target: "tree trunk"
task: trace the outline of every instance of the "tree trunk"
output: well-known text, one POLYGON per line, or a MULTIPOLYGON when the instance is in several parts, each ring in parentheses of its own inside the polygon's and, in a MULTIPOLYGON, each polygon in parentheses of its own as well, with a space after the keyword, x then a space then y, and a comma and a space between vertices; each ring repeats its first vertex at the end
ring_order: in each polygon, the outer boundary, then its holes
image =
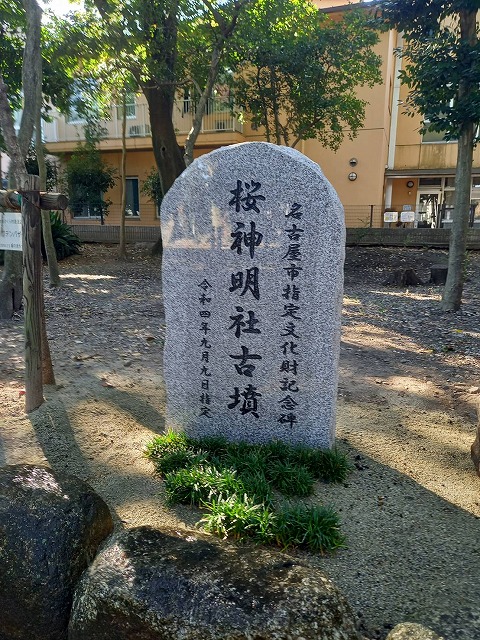
POLYGON ((277 146, 282 144, 281 136, 280 117, 279 111, 279 107, 277 99, 277 80, 275 71, 274 67, 271 67, 270 70, 271 88, 272 102, 272 109, 274 118, 275 132, 275 138, 277 146))
MULTIPOLYGON (((50 211, 42 210, 41 214, 43 237, 49 271, 50 283, 50 287, 57 287, 61 285, 58 263, 52 235, 50 211)), ((41 130, 41 113, 40 109, 41 101, 41 83, 40 86, 39 107, 36 119, 36 124, 35 147, 39 172, 40 186, 40 191, 46 191, 47 173, 44 150, 42 141, 41 130)))
POLYGON ((126 259, 126 233, 125 229, 126 217, 126 159, 127 155, 126 148, 126 103, 127 93, 125 88, 122 99, 122 145, 121 168, 121 212, 120 227, 119 250, 118 255, 120 259, 126 259))
POLYGON ((40 326, 41 348, 42 372, 42 383, 46 385, 55 385, 56 383, 48 338, 46 327, 45 309, 44 300, 44 291, 43 282, 42 280, 40 291, 41 298, 40 301, 40 326))
POLYGON ((432 265, 430 271, 430 278, 428 282, 429 284, 438 285, 445 285, 448 271, 448 265, 432 265))
MULTIPOLYGON (((7 150, 11 162, 10 167, 11 182, 18 184, 20 174, 25 171, 25 159, 33 134, 34 125, 37 106, 37 88, 41 75, 40 58, 41 10, 35 0, 24 0, 24 6, 27 22, 24 55, 22 65, 22 83, 24 99, 21 123, 18 140, 15 131, 13 116, 8 97, 8 89, 0 72, 0 125, 7 150)), ((14 312, 20 309, 21 304, 22 270, 20 252, 5 252, 5 262, 2 279, 0 283, 0 318, 11 318, 14 312)))
POLYGON ((160 176, 162 191, 165 194, 185 168, 185 164, 180 146, 178 145, 172 119, 174 99, 174 93, 170 88, 166 89, 162 87, 155 86, 143 88, 149 107, 153 151, 160 176))
POLYGON ((224 41, 221 41, 214 49, 212 53, 211 61, 206 85, 198 101, 195 110, 192 127, 186 139, 185 145, 184 160, 187 167, 193 162, 193 152, 196 141, 200 132, 208 100, 211 96, 217 75, 224 41))
POLYGON ((213 12, 219 27, 220 33, 217 39, 212 52, 210 65, 206 85, 201 95, 195 111, 192 128, 189 133, 186 140, 184 158, 187 167, 192 163, 194 146, 201 129, 203 118, 208 100, 211 95, 217 76, 223 50, 224 50, 226 42, 230 39, 234 32, 240 12, 248 0, 239 2, 235 2, 233 6, 233 14, 227 24, 218 12, 213 12))
POLYGON ((454 211, 449 246, 448 273, 442 299, 442 310, 447 311, 456 311, 461 307, 464 279, 464 270, 466 255, 466 239, 469 221, 471 190, 471 182, 473 155, 473 149, 474 127, 473 123, 468 123, 462 130, 458 143, 458 152, 455 185, 454 211))
POLYGON ((383 283, 384 286, 396 286, 400 287, 409 286, 415 286, 422 285, 423 283, 418 276, 413 268, 408 268, 404 269, 398 269, 389 274, 389 275, 383 283))
POLYGON ((0 281, 0 319, 11 319, 14 313, 20 310, 22 302, 22 252, 18 251, 5 251, 4 256, 4 271, 2 279, 0 281))
MULTIPOLYGON (((160 177, 163 195, 165 194, 185 168, 185 164, 180 146, 178 145, 172 119, 174 99, 174 91, 170 88, 152 86, 153 82, 147 86, 143 85, 143 91, 149 106, 153 151, 160 177)), ((152 250, 152 254, 160 254, 162 250, 161 232, 159 237, 152 250)))
POLYGON ((478 476, 480 476, 480 414, 477 413, 478 417, 476 437, 474 441, 471 446, 471 457, 476 471, 478 476))
MULTIPOLYGON (((471 121, 463 124, 459 133, 457 162, 455 182, 454 210, 449 247, 448 273, 442 299, 442 310, 447 311, 456 311, 460 308, 463 290, 466 253, 466 238, 468 229, 471 194, 471 188, 475 123, 471 121)), ((461 38, 467 41, 472 48, 478 43, 476 31, 476 10, 459 10, 461 38)), ((466 71, 459 83, 458 95, 459 101, 467 99, 471 89, 472 81, 466 71)))
POLYGON ((24 175, 20 186, 23 193, 22 204, 23 228, 24 297, 25 305, 25 409, 27 413, 39 407, 43 402, 42 351, 41 310, 42 301, 41 254, 41 227, 39 181, 38 177, 24 175))

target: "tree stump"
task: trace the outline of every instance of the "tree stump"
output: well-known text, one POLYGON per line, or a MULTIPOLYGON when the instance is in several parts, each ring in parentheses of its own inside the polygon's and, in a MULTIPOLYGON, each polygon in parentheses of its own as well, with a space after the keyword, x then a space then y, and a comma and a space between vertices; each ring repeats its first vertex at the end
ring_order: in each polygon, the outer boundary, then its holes
POLYGON ((416 273, 413 268, 407 268, 405 269, 397 269, 390 273, 386 279, 383 283, 384 286, 398 286, 396 287, 415 286, 422 285, 423 283, 416 273))
POLYGON ((441 264, 431 265, 431 268, 429 284, 440 285, 445 285, 448 272, 448 266, 441 264))

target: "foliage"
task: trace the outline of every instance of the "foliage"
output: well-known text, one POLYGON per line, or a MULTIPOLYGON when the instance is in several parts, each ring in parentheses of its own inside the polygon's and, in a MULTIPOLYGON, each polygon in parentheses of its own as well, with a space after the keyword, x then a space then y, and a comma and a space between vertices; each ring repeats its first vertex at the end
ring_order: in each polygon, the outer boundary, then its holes
POLYGON ((226 497, 214 497, 206 506, 209 513, 200 521, 206 531, 225 538, 229 537, 239 540, 250 538, 254 541, 261 544, 269 544, 275 542, 275 534, 276 514, 268 507, 245 494, 241 495, 233 494, 226 497))
MULTIPOLYGON (((46 177, 46 190, 51 192, 55 190, 57 185, 58 178, 57 163, 46 155, 45 160, 47 176, 46 177)), ((34 145, 31 145, 28 152, 25 164, 27 173, 33 175, 39 175, 39 168, 34 145)))
MULTIPOLYGON (((59 213, 51 210, 50 214, 50 218, 53 242, 57 258, 59 260, 65 259, 71 255, 78 254, 81 243, 80 239, 73 231, 71 227, 63 222, 59 213)), ((42 236, 42 253, 45 260, 46 258, 46 253, 43 238, 42 236)))
POLYGON ((346 133, 351 138, 355 136, 364 119, 366 102, 357 96, 358 86, 371 86, 381 80, 379 72, 380 59, 372 49, 379 39, 365 11, 348 9, 342 20, 333 19, 327 14, 317 10, 309 0, 258 0, 248 11, 249 20, 238 30, 237 79, 235 85, 236 102, 245 109, 255 128, 263 127, 268 141, 293 146, 301 140, 315 138, 327 147, 338 149, 346 133))
POLYGON ((275 505, 274 497, 277 493, 287 497, 303 497, 312 494, 315 477, 342 483, 350 469, 345 456, 335 451, 328 451, 291 446, 281 442, 274 442, 263 445, 253 445, 242 442, 234 444, 219 436, 196 440, 170 431, 166 435, 157 437, 147 446, 146 454, 164 479, 168 504, 180 503, 201 506, 207 513, 200 522, 206 530, 221 536, 242 539, 247 537, 261 543, 275 543, 284 548, 300 546, 321 552, 332 551, 343 544, 344 538, 340 532, 338 518, 332 508, 275 505))
POLYGON ((70 202, 69 206, 73 214, 81 214, 86 206, 90 211, 101 217, 108 215, 108 211, 111 201, 104 199, 104 194, 115 185, 116 170, 104 161, 98 149, 91 144, 79 145, 66 163, 65 176, 70 202))
POLYGON ((291 547, 306 547, 313 551, 322 553, 326 550, 332 551, 344 545, 344 538, 340 531, 338 517, 332 507, 316 506, 304 507, 297 505, 284 509, 279 513, 276 528, 276 541, 284 549, 291 547))
POLYGON ((471 190, 471 179, 474 148, 479 139, 480 109, 480 43, 477 16, 479 5, 478 0, 413 0, 409 3, 399 0, 383 0, 379 5, 379 21, 389 28, 394 27, 403 33, 404 44, 397 54, 406 61, 401 77, 410 90, 408 104, 424 116, 423 130, 442 131, 447 139, 458 139, 453 221, 450 236, 448 274, 442 297, 442 308, 446 311, 457 311, 461 306, 464 278, 464 268, 471 190))
MULTIPOLYGON (((143 91, 149 106, 153 150, 164 194, 185 167, 182 153, 177 143, 172 117, 174 99, 178 90, 188 85, 195 85, 202 91, 216 76, 223 45, 229 26, 236 27, 231 15, 237 15, 241 8, 254 0, 127 0, 121 3, 93 0, 85 4, 85 12, 72 14, 68 19, 53 21, 49 50, 56 48, 57 56, 53 63, 67 70, 72 81, 79 82, 81 90, 87 95, 89 78, 96 78, 92 87, 99 101, 110 95, 105 89, 112 74, 104 71, 114 68, 113 74, 134 79, 135 87, 143 91)), ((71 99, 60 82, 57 94, 59 101, 67 108, 71 99)))
POLYGON ((477 0, 432 0, 426 4, 424 0, 414 0, 408 3, 398 0, 384 0, 380 5, 380 20, 388 26, 398 27, 403 33, 404 45, 396 51, 406 61, 400 73, 401 81, 410 88, 407 113, 412 116, 419 112, 424 116, 423 131, 443 132, 446 139, 457 139, 464 122, 473 120, 477 126, 480 122, 480 48, 477 38, 469 42, 460 32, 460 12, 465 11, 479 9, 477 0), (469 92, 459 95, 459 89, 463 83, 468 83, 469 92))
POLYGON ((143 194, 148 196, 155 204, 159 211, 163 196, 160 176, 156 167, 152 167, 149 173, 145 179, 142 185, 141 190, 143 194))
POLYGON ((25 15, 21 3, 4 0, 0 0, 0 23, 1 27, 0 50, 0 72, 9 90, 9 99, 13 108, 19 108, 21 104, 22 62, 22 52, 24 48, 24 41, 26 25, 25 15))

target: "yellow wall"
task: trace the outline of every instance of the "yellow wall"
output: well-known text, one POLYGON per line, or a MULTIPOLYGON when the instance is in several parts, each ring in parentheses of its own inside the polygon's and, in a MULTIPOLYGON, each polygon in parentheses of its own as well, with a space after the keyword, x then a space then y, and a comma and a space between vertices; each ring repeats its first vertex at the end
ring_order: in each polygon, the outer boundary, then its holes
MULTIPOLYGON (((139 184, 140 216, 126 216, 126 225, 156 226, 159 222, 155 205, 141 190, 144 181, 155 165, 155 161, 152 150, 142 150, 140 151, 130 151, 127 155, 126 177, 139 178, 139 184)), ((105 194, 105 200, 110 200, 112 204, 109 209, 109 213, 105 220, 106 225, 119 225, 121 218, 120 214, 121 208, 121 186, 118 179, 115 186, 105 194)), ((106 162, 116 168, 121 167, 121 151, 106 152, 103 157, 106 162)), ((81 217, 73 218, 66 215, 72 224, 100 224, 100 220, 81 217)), ((194 150, 194 158, 213 150, 212 146, 194 150)))

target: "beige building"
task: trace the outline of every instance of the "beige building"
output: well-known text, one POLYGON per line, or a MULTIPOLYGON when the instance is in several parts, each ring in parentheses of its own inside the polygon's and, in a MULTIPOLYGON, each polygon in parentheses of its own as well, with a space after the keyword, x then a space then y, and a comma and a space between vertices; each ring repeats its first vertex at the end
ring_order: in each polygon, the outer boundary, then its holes
MULTIPOLYGON (((418 226, 447 227, 451 224, 457 144, 453 142, 445 142, 439 134, 420 135, 421 117, 408 117, 403 110, 407 89, 397 80, 401 62, 394 54, 394 49, 401 44, 401 36, 393 31, 382 33, 376 49, 382 60, 382 83, 371 89, 360 89, 359 94, 368 101, 364 125, 354 140, 345 140, 337 152, 323 148, 317 140, 302 141, 296 148, 319 164, 337 191, 344 206, 347 227, 418 226)), ((128 208, 127 225, 153 227, 159 224, 157 208, 142 191, 142 185, 154 165, 147 103, 142 95, 137 95, 127 107, 127 192, 128 208)), ((233 116, 227 100, 218 96, 211 99, 195 149, 196 156, 228 144, 262 139, 261 133, 253 130, 241 117, 233 116)), ((71 117, 67 120, 54 110, 52 122, 46 123, 44 132, 47 148, 54 154, 71 152, 83 135, 82 122, 71 117)), ((120 109, 113 105, 108 121, 102 123, 109 133, 99 145, 107 162, 115 167, 121 167, 121 126, 120 109)), ((182 146, 192 123, 192 103, 182 99, 175 106, 174 119, 178 142, 182 146)), ((472 224, 480 201, 480 148, 475 152, 472 188, 472 224)), ((106 196, 113 202, 105 225, 118 225, 120 218, 120 186, 116 185, 106 196)), ((317 6, 333 15, 346 10, 347 0, 313 0, 317 6)), ((85 210, 70 217, 72 224, 101 224, 96 212, 85 210)))

